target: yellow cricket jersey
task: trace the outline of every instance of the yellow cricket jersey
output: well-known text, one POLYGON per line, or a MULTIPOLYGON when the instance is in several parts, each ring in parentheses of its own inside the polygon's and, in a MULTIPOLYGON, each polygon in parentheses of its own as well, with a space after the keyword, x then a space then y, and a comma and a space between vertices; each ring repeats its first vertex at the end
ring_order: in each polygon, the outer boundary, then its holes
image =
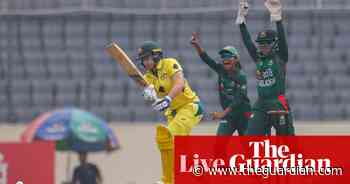
MULTIPOLYGON (((165 97, 170 92, 173 87, 173 83, 172 78, 174 74, 183 70, 181 66, 176 59, 172 58, 162 58, 158 63, 156 67, 156 73, 154 74, 150 71, 146 71, 145 77, 146 81, 153 85, 154 85, 156 92, 158 97, 161 98, 165 97)), ((175 110, 184 105, 188 103, 194 102, 199 100, 199 99, 196 94, 190 87, 186 79, 185 82, 185 86, 184 90, 175 97, 172 101, 170 107, 171 110, 175 110)))

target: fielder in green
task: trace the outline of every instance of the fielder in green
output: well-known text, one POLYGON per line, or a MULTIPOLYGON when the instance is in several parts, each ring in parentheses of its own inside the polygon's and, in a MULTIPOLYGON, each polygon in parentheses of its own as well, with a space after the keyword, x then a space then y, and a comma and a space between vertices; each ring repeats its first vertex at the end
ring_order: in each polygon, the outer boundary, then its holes
POLYGON ((286 67, 288 60, 288 48, 283 26, 282 21, 282 8, 280 0, 266 0, 265 5, 269 11, 271 16, 271 21, 276 23, 277 27, 277 32, 273 30, 267 30, 259 32, 256 41, 258 47, 255 46, 246 27, 245 18, 248 12, 248 4, 247 0, 240 0, 240 4, 236 24, 239 25, 243 41, 249 53, 256 65, 256 73, 257 85, 258 99, 253 107, 253 113, 251 118, 248 123, 246 135, 267 135, 271 129, 271 127, 275 127, 277 135, 294 135, 293 116, 289 105, 285 97, 285 93, 286 89, 285 85, 286 75, 286 67))
POLYGON ((218 74, 218 86, 220 101, 223 111, 221 112, 215 112, 211 113, 213 120, 221 120, 217 130, 217 135, 221 135, 230 136, 237 130, 239 135, 243 135, 246 131, 248 120, 251 114, 251 110, 250 103, 249 99, 247 95, 247 81, 245 73, 242 71, 241 66, 239 60, 239 56, 238 52, 235 48, 231 46, 227 46, 223 48, 218 52, 222 60, 222 64, 216 63, 204 50, 200 45, 199 37, 197 33, 193 33, 192 36, 191 43, 196 50, 198 54, 205 63, 218 74))

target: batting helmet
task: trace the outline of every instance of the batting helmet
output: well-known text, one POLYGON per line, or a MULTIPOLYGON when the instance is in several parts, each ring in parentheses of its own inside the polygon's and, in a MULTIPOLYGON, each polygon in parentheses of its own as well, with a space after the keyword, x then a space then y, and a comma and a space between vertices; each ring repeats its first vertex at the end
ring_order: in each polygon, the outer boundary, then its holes
POLYGON ((141 46, 139 49, 138 54, 138 58, 141 59, 147 56, 151 56, 150 55, 154 56, 158 55, 158 56, 162 54, 162 50, 158 44, 159 43, 157 43, 153 41, 145 41, 141 46))

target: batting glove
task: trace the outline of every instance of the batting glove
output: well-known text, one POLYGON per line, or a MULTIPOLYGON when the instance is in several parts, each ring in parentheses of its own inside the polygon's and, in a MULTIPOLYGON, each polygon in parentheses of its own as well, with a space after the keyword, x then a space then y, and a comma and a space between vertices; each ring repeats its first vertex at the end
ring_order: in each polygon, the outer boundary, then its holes
POLYGON ((245 17, 247 16, 249 8, 249 5, 247 0, 240 0, 239 3, 239 7, 236 19, 236 24, 241 24, 245 22, 245 17))
POLYGON ((169 107, 172 100, 171 97, 167 96, 164 97, 164 98, 156 100, 152 105, 153 109, 157 111, 163 112, 164 111, 169 107))
POLYGON ((269 11, 270 13, 271 21, 275 21, 274 22, 282 20, 282 6, 280 0, 265 0, 265 3, 264 3, 266 7, 269 11))
POLYGON ((157 99, 157 95, 153 85, 148 85, 150 86, 145 87, 143 91, 143 96, 146 101, 155 101, 157 99))

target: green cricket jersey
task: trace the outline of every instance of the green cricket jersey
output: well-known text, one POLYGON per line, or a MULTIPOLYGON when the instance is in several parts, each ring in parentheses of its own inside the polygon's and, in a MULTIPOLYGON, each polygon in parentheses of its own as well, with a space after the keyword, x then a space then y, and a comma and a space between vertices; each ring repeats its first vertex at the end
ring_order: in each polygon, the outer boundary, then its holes
POLYGON ((278 46, 270 56, 263 56, 256 47, 251 39, 250 35, 245 24, 240 24, 240 29, 243 39, 244 44, 247 48, 250 55, 256 63, 256 70, 257 88, 259 99, 269 99, 277 97, 285 94, 286 68, 286 64, 288 61, 288 49, 287 42, 285 37, 283 25, 281 21, 277 22, 277 26, 278 46))
POLYGON ((245 73, 239 69, 237 72, 233 72, 229 73, 225 71, 223 65, 215 62, 208 54, 204 52, 200 56, 203 61, 218 74, 218 86, 220 101, 220 103, 223 109, 226 109, 227 107, 231 107, 233 113, 246 112, 250 112, 250 103, 249 99, 247 95, 247 79, 245 73))

